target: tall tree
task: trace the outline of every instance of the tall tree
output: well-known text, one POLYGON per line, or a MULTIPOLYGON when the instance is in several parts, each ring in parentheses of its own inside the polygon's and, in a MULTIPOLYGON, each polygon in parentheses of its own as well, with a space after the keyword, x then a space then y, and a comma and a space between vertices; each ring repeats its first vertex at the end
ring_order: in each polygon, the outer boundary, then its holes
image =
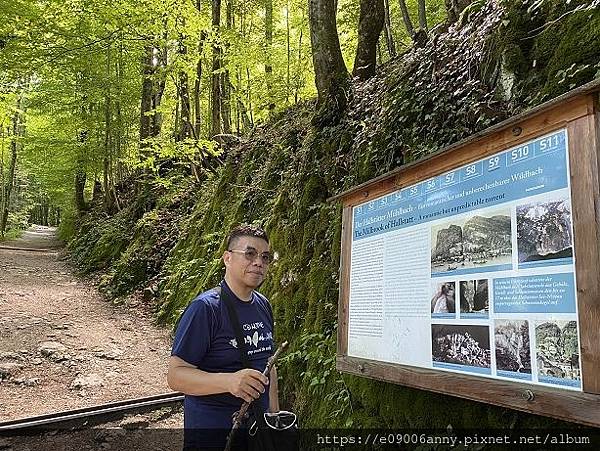
POLYGON ((415 32, 411 18, 406 4, 406 0, 399 0, 399 3, 401 11, 404 24, 408 34, 411 38, 412 39, 414 39, 415 32))
POLYGON ((11 149, 11 154, 7 178, 4 187, 3 204, 0 210, 0 236, 4 236, 6 229, 9 211, 12 192, 15 182, 16 167, 18 155, 19 140, 23 132, 22 122, 23 94, 21 94, 18 99, 12 122, 13 132, 12 130, 11 149))
POLYGON ((427 19, 426 15, 425 0, 418 0, 418 11, 419 25, 422 30, 427 30, 428 28, 427 19))
POLYGON ((145 46, 142 58, 142 87, 140 113, 140 147, 143 148, 147 146, 147 139, 152 136, 152 116, 151 118, 153 99, 153 78, 155 65, 154 60, 154 47, 149 44, 145 46))
MULTIPOLYGON (((223 131, 226 135, 231 133, 231 86, 228 63, 223 56, 223 69, 221 75, 221 95, 222 99, 221 104, 221 114, 223 126, 223 131)), ((233 28, 233 0, 226 0, 226 28, 230 33, 233 28)), ((225 45, 225 56, 229 50, 229 45, 225 45)))
POLYGON ((152 44, 147 44, 144 48, 142 59, 142 84, 140 110, 140 148, 145 148, 148 143, 148 139, 159 135, 162 121, 160 113, 157 110, 160 106, 165 86, 164 74, 159 74, 160 69, 166 65, 166 49, 159 48, 152 44))
POLYGON ((385 14, 384 5, 384 0, 360 0, 360 7, 359 28, 358 37, 358 43, 356 55, 354 63, 353 76, 357 77, 362 80, 368 79, 375 74, 377 57, 377 43, 384 25, 384 18, 385 14))
POLYGON ((384 26, 388 54, 390 58, 394 58, 396 55, 396 51, 394 39, 392 32, 389 4, 389 0, 384 0, 384 22, 385 28, 384 26))
POLYGON ((323 113, 327 107, 334 114, 346 108, 347 102, 349 75, 341 52, 336 22, 336 0, 309 0, 309 20, 314 71, 319 104, 323 113))
POLYGON ((271 58, 272 60, 273 30, 273 0, 265 0, 265 45, 266 49, 265 54, 265 75, 267 87, 268 105, 268 109, 270 113, 274 110, 275 106, 273 99, 273 68, 271 58))
MULTIPOLYGON (((191 109, 188 80, 188 75, 185 69, 181 69, 179 72, 178 94, 180 107, 180 118, 179 133, 176 134, 176 140, 179 141, 183 140, 192 136, 193 134, 191 118, 191 109)), ((187 47, 185 44, 185 35, 180 32, 179 41, 178 52, 183 64, 187 55, 187 47)), ((185 21, 183 20, 185 27, 185 21)))
MULTIPOLYGON (((194 123, 195 135, 198 139, 201 135, 202 120, 201 99, 201 87, 203 71, 202 66, 204 43, 207 37, 207 33, 205 29, 202 28, 198 45, 198 58, 196 66, 196 77, 194 85, 193 101, 194 107, 194 123)), ((196 0, 196 8, 200 14, 202 12, 202 0, 196 0)))
POLYGON ((221 78, 220 74, 221 64, 221 49, 216 37, 219 31, 220 26, 221 0, 212 0, 212 14, 213 42, 212 74, 211 79, 211 137, 221 134, 221 78))

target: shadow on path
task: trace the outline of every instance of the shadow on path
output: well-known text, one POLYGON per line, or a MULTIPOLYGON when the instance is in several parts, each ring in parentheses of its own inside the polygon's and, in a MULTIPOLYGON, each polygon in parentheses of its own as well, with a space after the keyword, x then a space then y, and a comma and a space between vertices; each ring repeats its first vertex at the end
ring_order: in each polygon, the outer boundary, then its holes
POLYGON ((13 240, 9 240, 0 242, 0 249, 22 250, 36 250, 41 251, 61 249, 62 244, 56 235, 57 228, 37 225, 33 225, 27 230, 26 230, 20 238, 13 240))

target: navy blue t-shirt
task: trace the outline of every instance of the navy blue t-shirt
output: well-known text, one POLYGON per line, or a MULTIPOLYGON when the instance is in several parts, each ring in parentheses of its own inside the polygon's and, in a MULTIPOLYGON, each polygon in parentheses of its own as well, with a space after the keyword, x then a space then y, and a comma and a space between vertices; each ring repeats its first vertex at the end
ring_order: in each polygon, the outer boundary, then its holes
MULTIPOLYGON (((197 296, 188 306, 183 313, 178 324, 171 354, 178 357, 204 371, 214 373, 235 372, 243 368, 237 343, 226 305, 220 299, 218 290, 212 289, 197 296)), ((253 368, 261 372, 265 369, 268 358, 274 353, 273 332, 273 317, 271 307, 266 298, 254 291, 250 302, 239 300, 223 280, 221 290, 228 290, 240 320, 250 363, 253 368)), ((232 414, 240 408, 243 400, 228 393, 200 396, 186 395, 184 403, 184 428, 189 429, 232 429, 232 414)), ((268 386, 259 399, 263 410, 267 412, 269 401, 268 386)), ((207 443, 202 446, 215 446, 207 443)))

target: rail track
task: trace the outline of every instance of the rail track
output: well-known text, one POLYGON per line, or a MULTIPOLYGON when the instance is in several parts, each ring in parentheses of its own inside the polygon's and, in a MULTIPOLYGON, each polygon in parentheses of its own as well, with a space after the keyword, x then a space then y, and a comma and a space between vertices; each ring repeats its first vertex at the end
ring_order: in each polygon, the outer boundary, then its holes
POLYGON ((57 248, 29 248, 25 247, 5 246, 0 246, 0 250, 22 251, 32 252, 45 253, 57 253, 61 250, 57 248))
POLYGON ((44 430, 84 427, 101 424, 116 420, 128 414, 136 414, 145 413, 165 407, 176 406, 182 403, 184 396, 180 393, 173 392, 146 397, 114 402, 83 408, 24 418, 0 423, 0 436, 21 435, 26 435, 44 430))

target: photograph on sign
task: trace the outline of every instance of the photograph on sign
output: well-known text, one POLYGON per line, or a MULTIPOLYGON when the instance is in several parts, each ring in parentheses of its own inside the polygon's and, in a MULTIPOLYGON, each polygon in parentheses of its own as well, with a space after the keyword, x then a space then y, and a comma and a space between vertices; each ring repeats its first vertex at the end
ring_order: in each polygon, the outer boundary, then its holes
POLYGON ((519 268, 535 266, 553 265, 571 263, 573 255, 572 242, 571 208, 567 199, 561 199, 548 202, 537 202, 517 207, 517 238, 519 257, 519 268))
POLYGON ((456 290, 456 283, 451 281, 449 282, 441 282, 435 281, 432 283, 433 295, 431 301, 431 310, 433 318, 455 318, 456 308, 455 296, 456 290))
POLYGON ((567 132, 563 129, 363 203, 353 207, 348 314, 348 356, 398 364, 507 380, 522 380, 535 384, 582 391, 581 380, 573 231, 569 174, 567 132))
POLYGON ((498 375, 511 378, 520 379, 531 380, 531 356, 529 328, 529 321, 525 320, 495 320, 494 338, 495 348, 496 366, 498 375))
POLYGON ((489 313, 489 302, 488 279, 483 279, 481 280, 466 280, 460 282, 460 318, 487 318, 489 313))

